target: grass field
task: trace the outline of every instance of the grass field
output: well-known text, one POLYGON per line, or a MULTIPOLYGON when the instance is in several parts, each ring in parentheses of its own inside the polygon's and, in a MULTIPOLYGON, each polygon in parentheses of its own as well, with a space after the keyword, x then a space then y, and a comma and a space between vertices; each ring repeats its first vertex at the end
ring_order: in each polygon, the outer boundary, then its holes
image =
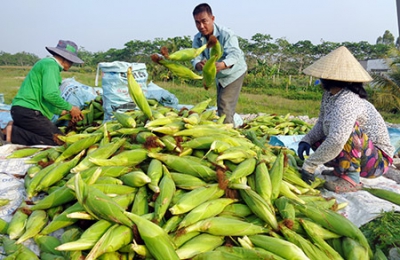
MULTIPOLYGON (((258 89, 253 89, 244 85, 235 111, 240 114, 251 114, 262 113, 282 115, 290 114, 296 116, 301 116, 318 117, 320 102, 319 100, 298 100, 283 98, 284 90, 271 91, 272 95, 263 94, 265 91, 258 89)), ((208 98, 212 98, 211 105, 216 106, 216 93, 215 89, 206 90, 202 88, 184 85, 171 82, 159 82, 155 81, 154 83, 159 86, 175 95, 178 99, 180 104, 195 104, 208 98)), ((13 98, 16 94, 22 82, 29 71, 31 67, 22 67, 0 66, 0 93, 4 94, 6 104, 10 104, 13 98)), ((85 71, 80 71, 79 68, 73 67, 67 72, 62 72, 62 78, 68 78, 73 77, 80 83, 90 86, 95 86, 96 71, 89 72, 85 71)), ((400 118, 395 114, 381 113, 387 122, 396 124, 400 124, 400 118)), ((292 91, 291 96, 295 96, 297 93, 292 91)), ((98 84, 101 86, 101 77, 98 84)), ((149 84, 151 79, 147 80, 149 84)))
MULTIPOLYGON (((319 101, 301 100, 292 100, 276 96, 272 96, 252 93, 251 89, 244 86, 239 99, 237 107, 237 113, 244 114, 265 113, 283 115, 289 113, 293 115, 307 115, 310 117, 318 117, 319 101)), ((180 104, 195 104, 208 98, 212 98, 212 105, 216 106, 216 93, 215 89, 206 90, 201 88, 175 84, 171 82, 154 82, 154 83, 175 95, 178 99, 180 104)), ((16 94, 22 82, 29 71, 30 67, 0 67, 0 93, 4 93, 6 104, 10 104, 13 98, 16 94)), ((79 72, 76 68, 66 72, 62 72, 62 78, 68 78, 73 77, 80 83, 90 86, 95 86, 96 72, 79 72)), ((101 80, 98 81, 101 85, 101 80)))

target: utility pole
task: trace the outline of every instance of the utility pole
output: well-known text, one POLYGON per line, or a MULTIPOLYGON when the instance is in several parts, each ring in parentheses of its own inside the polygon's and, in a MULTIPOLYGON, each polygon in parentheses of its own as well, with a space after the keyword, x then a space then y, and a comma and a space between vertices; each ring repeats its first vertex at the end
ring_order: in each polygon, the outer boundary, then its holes
POLYGON ((398 24, 398 28, 399 38, 400 36, 400 0, 396 0, 397 10, 397 16, 398 24))

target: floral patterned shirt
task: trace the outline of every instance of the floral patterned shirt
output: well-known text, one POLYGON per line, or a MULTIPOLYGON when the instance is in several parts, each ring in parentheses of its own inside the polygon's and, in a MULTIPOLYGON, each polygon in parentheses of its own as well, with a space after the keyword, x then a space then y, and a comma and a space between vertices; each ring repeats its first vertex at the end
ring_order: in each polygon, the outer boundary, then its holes
POLYGON ((388 130, 383 118, 373 105, 365 99, 360 98, 358 95, 346 88, 333 95, 329 91, 325 91, 322 99, 319 117, 314 127, 301 139, 311 145, 320 140, 325 139, 315 152, 310 155, 304 162, 303 169, 313 173, 317 167, 334 159, 341 152, 351 133, 356 122, 359 122, 360 127, 377 148, 384 152, 388 157, 393 157, 394 149, 390 142, 388 130))

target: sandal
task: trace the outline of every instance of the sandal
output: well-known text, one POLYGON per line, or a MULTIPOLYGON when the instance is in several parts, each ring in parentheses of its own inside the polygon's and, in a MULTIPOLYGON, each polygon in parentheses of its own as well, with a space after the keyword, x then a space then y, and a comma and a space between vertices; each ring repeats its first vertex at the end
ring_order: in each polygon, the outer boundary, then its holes
POLYGON ((341 178, 335 181, 326 181, 324 184, 324 188, 325 188, 336 193, 353 192, 358 191, 362 189, 363 185, 362 183, 356 183, 349 177, 345 175, 342 175, 341 178))

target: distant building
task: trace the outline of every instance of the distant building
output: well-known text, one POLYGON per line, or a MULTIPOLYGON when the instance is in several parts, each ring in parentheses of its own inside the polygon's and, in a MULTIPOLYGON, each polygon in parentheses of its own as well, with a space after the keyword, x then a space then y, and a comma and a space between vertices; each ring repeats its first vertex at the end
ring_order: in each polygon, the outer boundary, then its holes
POLYGON ((363 67, 366 70, 370 73, 374 74, 376 73, 383 74, 387 73, 390 69, 391 59, 372 59, 370 60, 366 60, 360 61, 360 63, 363 67))

